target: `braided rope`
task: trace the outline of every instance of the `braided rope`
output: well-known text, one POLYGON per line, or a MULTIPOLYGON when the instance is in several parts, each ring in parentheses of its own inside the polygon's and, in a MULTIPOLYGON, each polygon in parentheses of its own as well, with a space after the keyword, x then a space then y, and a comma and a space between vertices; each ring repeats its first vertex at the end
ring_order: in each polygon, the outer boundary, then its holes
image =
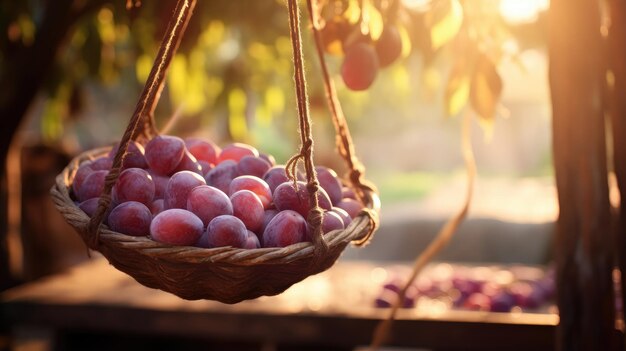
POLYGON ((99 228, 112 201, 111 191, 121 172, 122 163, 127 151, 129 143, 137 138, 139 134, 156 133, 153 118, 153 113, 163 88, 165 76, 172 58, 177 50, 197 0, 178 0, 173 16, 170 20, 165 36, 161 43, 158 54, 135 109, 120 143, 111 168, 105 179, 104 188, 99 200, 97 209, 90 221, 88 230, 93 234, 87 244, 91 249, 97 249, 99 244, 99 228), (144 124, 140 126, 140 121, 144 121, 144 124))
POLYGON ((293 52, 294 70, 294 75, 300 132, 301 143, 300 152, 292 157, 286 164, 287 173, 297 186, 296 179, 296 171, 298 162, 302 160, 305 168, 307 180, 307 191, 309 195, 309 201, 310 209, 307 219, 311 229, 311 237, 315 247, 315 254, 316 260, 323 256, 328 249, 328 245, 324 239, 324 235, 322 229, 323 210, 319 207, 318 195, 320 186, 313 162, 313 140, 311 128, 311 122, 308 105, 308 99, 306 85, 300 29, 300 15, 297 0, 288 0, 290 34, 293 52))

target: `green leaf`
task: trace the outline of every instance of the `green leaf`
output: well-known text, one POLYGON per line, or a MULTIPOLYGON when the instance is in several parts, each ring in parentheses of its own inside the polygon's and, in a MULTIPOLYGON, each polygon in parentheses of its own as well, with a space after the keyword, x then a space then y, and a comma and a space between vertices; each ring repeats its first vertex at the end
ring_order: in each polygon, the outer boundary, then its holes
POLYGON ((270 119, 272 115, 279 115, 283 113, 286 105, 284 91, 278 86, 273 85, 269 87, 265 90, 264 102, 267 107, 269 114, 270 112, 270 119))
POLYGON ((406 66, 402 65, 396 65, 390 70, 391 76, 393 83, 394 88, 398 94, 402 95, 403 94, 407 94, 410 92, 411 88, 410 74, 408 71, 406 66))
POLYGON ((29 46, 34 42, 35 34, 36 30, 35 25, 31 18, 28 16, 23 14, 18 17, 17 21, 17 25, 20 31, 22 42, 24 45, 29 46))
POLYGON ((168 85, 172 102, 174 106, 184 105, 184 115, 193 115, 199 113, 207 104, 207 97, 205 93, 205 89, 208 82, 206 73, 203 67, 205 58, 201 51, 197 50, 193 50, 188 56, 181 54, 176 54, 172 60, 168 77, 168 85))
POLYGON ((493 62, 486 56, 486 55, 481 54, 478 58, 472 77, 470 91, 470 104, 483 121, 482 122, 492 123, 495 115, 496 108, 502 93, 503 83, 501 78, 493 62))
POLYGON ((58 88, 55 95, 50 95, 45 102, 41 118, 41 126, 40 124, 42 138, 48 142, 57 141, 61 138, 64 128, 64 121, 68 115, 68 103, 71 86, 68 82, 62 82, 58 88))
POLYGON ((382 33, 384 24, 382 15, 370 1, 368 1, 363 5, 367 6, 367 9, 362 11, 367 14, 369 18, 367 19, 369 32, 370 35, 373 40, 377 40, 382 33))
POLYGON ((406 58, 410 55, 412 47, 411 38, 405 26, 401 25, 397 25, 399 31, 402 43, 402 49, 401 56, 402 58, 406 58))
POLYGON ((113 13, 110 8, 104 7, 99 12, 97 16, 97 28, 101 39, 103 43, 108 44, 112 44, 116 41, 115 25, 114 20, 113 13))
POLYGON ((216 48, 220 44, 221 44, 226 36, 226 28, 224 22, 217 20, 212 20, 206 27, 199 37, 198 42, 202 47, 207 48, 216 48))
POLYGON ((348 21, 346 22, 353 23, 351 24, 357 23, 360 18, 361 14, 361 11, 358 0, 348 0, 348 5, 344 13, 343 12, 343 17, 348 21))
POLYGON ((463 10, 458 0, 449 0, 447 1, 442 1, 434 6, 431 11, 426 14, 425 22, 426 27, 430 29, 430 33, 431 47, 433 51, 437 50, 455 37, 460 30, 463 20, 463 10))
POLYGON ((153 65, 153 58, 146 54, 142 54, 137 58, 135 66, 136 76, 138 82, 143 83, 148 79, 151 70, 153 65))
POLYGON ((466 105, 469 98, 470 90, 470 78, 468 70, 468 64, 465 58, 459 58, 455 63, 451 71, 446 85, 445 96, 445 106, 447 115, 452 116, 457 115, 466 105))
POLYGON ((239 88, 234 88, 228 93, 229 125, 229 132, 234 140, 245 140, 248 134, 247 122, 245 114, 247 103, 247 97, 245 92, 239 88))

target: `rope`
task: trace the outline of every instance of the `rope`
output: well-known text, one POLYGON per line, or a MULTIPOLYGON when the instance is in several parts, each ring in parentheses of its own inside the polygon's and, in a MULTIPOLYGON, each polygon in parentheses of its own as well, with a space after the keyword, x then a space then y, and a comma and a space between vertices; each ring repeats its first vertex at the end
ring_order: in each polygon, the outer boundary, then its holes
POLYGON ((462 138, 462 151, 467 173, 467 187, 465 200, 460 210, 451 218, 448 221, 429 245, 416 259, 410 276, 398 294, 398 298, 394 303, 387 318, 379 323, 374 332, 373 339, 369 351, 377 351, 382 344, 387 340, 394 319, 398 310, 404 299, 406 292, 417 276, 427 263, 431 261, 433 257, 445 247, 452 238, 458 227, 467 215, 473 194, 473 187, 476 170, 476 166, 471 145, 470 124, 470 114, 466 113, 463 123, 462 138))
POLYGON ((300 151, 287 162, 286 167, 288 177, 293 180, 296 185, 296 171, 299 160, 303 160, 307 179, 307 191, 309 195, 309 200, 310 210, 307 217, 307 221, 311 229, 311 238, 315 247, 313 265, 317 264, 328 250, 328 245, 324 238, 321 225, 323 216, 323 211, 319 206, 318 195, 320 186, 314 166, 313 161, 313 140, 311 128, 311 121, 309 113, 308 104, 301 38, 300 23, 300 15, 297 0, 287 0, 288 6, 290 35, 293 53, 294 71, 294 75, 299 123, 301 143, 300 151))
MULTIPOLYGON (((307 6, 314 36, 315 45, 322 72, 326 98, 331 115, 336 134, 336 144, 338 152, 343 159, 348 169, 348 178, 354 189, 358 198, 364 203, 368 203, 372 193, 378 193, 375 185, 364 178, 365 168, 356 156, 353 141, 339 100, 337 96, 335 85, 331 77, 326 63, 321 34, 319 30, 319 20, 317 14, 319 13, 312 0, 307 0, 307 6)), ((378 226, 378 217, 377 213, 367 212, 373 225, 370 232, 366 234, 365 238, 369 239, 378 226)), ((369 240, 360 240, 354 244, 358 246, 366 244, 369 240)))
POLYGON ((172 58, 177 50, 194 8, 197 0, 178 0, 175 10, 170 21, 165 35, 162 41, 154 64, 126 130, 121 140, 110 171, 106 177, 103 191, 100 197, 96 211, 88 225, 88 232, 92 234, 88 247, 95 249, 99 246, 99 229, 105 214, 111 203, 111 191, 119 176, 123 159, 126 154, 130 141, 135 139, 141 134, 147 135, 152 132, 156 132, 153 117, 153 113, 163 88, 165 76, 172 58), (142 128, 138 129, 141 120, 143 123, 142 128))

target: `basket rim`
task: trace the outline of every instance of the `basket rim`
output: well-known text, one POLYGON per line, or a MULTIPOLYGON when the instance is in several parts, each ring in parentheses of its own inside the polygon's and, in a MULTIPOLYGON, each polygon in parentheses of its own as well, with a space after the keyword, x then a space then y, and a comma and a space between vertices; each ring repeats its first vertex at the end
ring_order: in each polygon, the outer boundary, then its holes
MULTIPOLYGON (((118 249, 133 250, 154 258, 194 263, 209 262, 245 266, 260 264, 281 264, 301 259, 312 258, 315 247, 312 242, 301 242, 284 247, 247 249, 230 247, 204 248, 189 246, 178 246, 157 242, 146 236, 132 236, 113 231, 105 224, 101 224, 99 238, 99 247, 93 249, 102 252, 100 246, 104 246, 108 249, 118 249)), ((55 183, 50 191, 55 205, 69 223, 76 229, 87 244, 92 236, 87 229, 91 218, 78 208, 77 204, 71 199, 70 190, 73 178, 78 168, 82 163, 99 157, 109 152, 112 147, 108 146, 85 151, 74 157, 57 177, 55 183)), ((338 246, 344 246, 353 241, 357 241, 373 229, 375 225, 371 216, 378 216, 380 203, 377 194, 373 193, 367 206, 351 223, 346 229, 329 231, 324 236, 330 251, 338 246)))

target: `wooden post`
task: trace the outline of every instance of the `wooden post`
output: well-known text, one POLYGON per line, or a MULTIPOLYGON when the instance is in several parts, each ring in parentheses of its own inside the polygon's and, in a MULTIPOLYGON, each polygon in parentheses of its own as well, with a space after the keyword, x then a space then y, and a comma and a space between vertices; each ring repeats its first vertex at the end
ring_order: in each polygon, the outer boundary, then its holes
POLYGON ((549 28, 550 83, 553 114, 553 147, 555 172, 560 210, 557 224, 556 243, 557 282, 559 288, 557 299, 560 315, 560 323, 557 333, 557 345, 559 350, 614 350, 617 346, 614 337, 614 304, 611 279, 612 254, 609 229, 610 213, 608 193, 604 109, 605 68, 600 23, 600 3, 596 0, 552 0, 550 9, 549 28))

